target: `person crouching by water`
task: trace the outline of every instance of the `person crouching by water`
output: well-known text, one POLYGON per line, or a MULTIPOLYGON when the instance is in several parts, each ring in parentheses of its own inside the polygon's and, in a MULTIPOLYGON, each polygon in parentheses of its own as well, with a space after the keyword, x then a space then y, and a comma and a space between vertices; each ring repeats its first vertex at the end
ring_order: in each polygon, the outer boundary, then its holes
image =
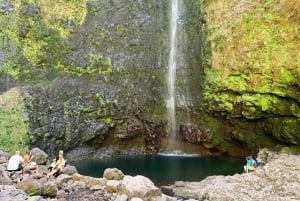
POLYGON ((36 170, 36 174, 38 171, 38 166, 35 161, 34 163, 32 160, 32 155, 29 151, 27 152, 26 153, 23 158, 23 164, 22 173, 24 174, 25 172, 29 172, 31 170, 36 170))
POLYGON ((11 156, 8 162, 7 169, 9 171, 18 171, 22 170, 22 166, 23 160, 22 156, 20 156, 20 151, 17 150, 13 156, 11 156))
POLYGON ((65 159, 63 157, 63 151, 60 151, 59 154, 58 158, 54 165, 53 166, 52 170, 47 174, 47 176, 48 178, 53 175, 59 174, 63 172, 65 165, 65 159))
POLYGON ((255 170, 256 166, 257 168, 257 163, 255 159, 251 156, 247 156, 249 157, 246 157, 246 161, 247 161, 246 165, 244 166, 244 170, 247 174, 250 170, 251 171, 255 170))

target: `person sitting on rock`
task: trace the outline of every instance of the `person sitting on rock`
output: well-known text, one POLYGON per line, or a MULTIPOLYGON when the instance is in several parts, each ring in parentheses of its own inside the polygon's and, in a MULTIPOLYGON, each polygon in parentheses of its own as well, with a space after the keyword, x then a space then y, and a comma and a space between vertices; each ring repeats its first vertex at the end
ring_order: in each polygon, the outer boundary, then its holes
POLYGON ((51 173, 50 171, 47 175, 47 177, 49 177, 53 175, 57 175, 63 172, 65 166, 65 162, 66 163, 64 158, 63 157, 63 151, 60 151, 59 154, 58 158, 51 171, 51 173))
POLYGON ((23 174, 28 171, 32 170, 36 170, 37 173, 38 171, 38 164, 37 166, 36 162, 31 161, 32 159, 32 155, 29 151, 24 155, 23 159, 22 174, 23 174))
POLYGON ((49 167, 48 165, 48 173, 50 173, 53 169, 54 168, 55 168, 57 160, 57 158, 53 158, 55 159, 52 159, 52 161, 50 165, 49 167))
POLYGON ((247 156, 249 157, 246 157, 246 161, 247 161, 246 165, 244 167, 244 171, 247 173, 250 171, 256 170, 255 169, 257 166, 256 160, 253 160, 255 159, 251 156, 247 156))
POLYGON ((22 170, 22 166, 23 160, 22 156, 20 156, 20 151, 17 150, 13 156, 11 156, 8 162, 7 169, 9 171, 18 171, 22 170))

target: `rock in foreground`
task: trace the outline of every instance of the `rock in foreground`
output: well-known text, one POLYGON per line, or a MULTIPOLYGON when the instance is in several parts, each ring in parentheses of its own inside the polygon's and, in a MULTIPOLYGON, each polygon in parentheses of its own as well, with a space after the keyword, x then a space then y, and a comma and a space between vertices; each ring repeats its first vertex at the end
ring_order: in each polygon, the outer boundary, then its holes
POLYGON ((281 154, 277 155, 265 152, 267 156, 264 160, 268 162, 266 165, 258 167, 255 171, 247 174, 238 174, 231 176, 210 176, 200 182, 177 182, 171 187, 175 196, 178 197, 210 201, 232 200, 245 201, 259 201, 263 200, 268 201, 287 201, 300 200, 300 155, 295 155, 281 154))

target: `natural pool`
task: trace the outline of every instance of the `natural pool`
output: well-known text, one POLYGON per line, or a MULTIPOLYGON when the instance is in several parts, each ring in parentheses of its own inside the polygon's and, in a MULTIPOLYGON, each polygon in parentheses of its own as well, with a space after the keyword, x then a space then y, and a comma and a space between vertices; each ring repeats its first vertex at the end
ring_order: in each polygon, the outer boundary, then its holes
POLYGON ((208 176, 217 175, 232 175, 236 173, 242 173, 243 171, 244 160, 240 158, 215 156, 184 155, 179 155, 160 154, 156 155, 147 155, 131 156, 102 159, 88 159, 75 162, 71 165, 75 166, 80 174, 95 177, 102 177, 103 173, 106 168, 117 168, 122 171, 125 175, 129 175, 133 176, 140 175, 146 176, 158 185, 164 185, 173 183, 175 181, 199 181, 208 176))

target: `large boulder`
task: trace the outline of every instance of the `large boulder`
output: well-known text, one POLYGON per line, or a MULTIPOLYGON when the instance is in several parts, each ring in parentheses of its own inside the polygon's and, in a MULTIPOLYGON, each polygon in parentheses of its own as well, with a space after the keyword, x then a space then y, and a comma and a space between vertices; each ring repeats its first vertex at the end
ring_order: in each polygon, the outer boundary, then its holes
POLYGON ((3 185, 11 185, 13 183, 9 176, 7 170, 6 172, 6 167, 2 165, 0 165, 0 184, 3 185))
POLYGON ((118 187, 118 189, 117 193, 120 194, 126 194, 129 198, 134 198, 134 197, 143 199, 145 201, 149 201, 157 198, 162 196, 160 189, 155 186, 151 180, 143 176, 139 175, 133 177, 131 176, 125 176, 122 181, 121 183, 118 187))
POLYGON ((44 184, 43 191, 43 195, 49 197, 55 197, 57 195, 58 189, 55 183, 56 182, 47 182, 44 184))
POLYGON ((96 178, 88 176, 84 176, 79 174, 74 174, 72 178, 74 182, 77 181, 83 182, 87 184, 86 185, 90 188, 94 186, 99 185, 104 186, 106 182, 103 178, 96 178))
POLYGON ((68 181, 72 180, 72 176, 64 174, 59 175, 56 179, 56 185, 61 188, 62 187, 64 186, 62 185, 68 183, 68 181))
POLYGON ((75 166, 73 166, 67 165, 64 169, 64 173, 63 171, 64 174, 71 175, 71 176, 77 173, 78 173, 78 172, 75 166))
POLYGON ((18 189, 14 186, 10 185, 0 185, 0 195, 1 201, 17 201, 26 200, 30 201, 30 197, 22 190, 18 189))
POLYGON ((71 184, 70 188, 74 191, 80 190, 84 190, 88 189, 88 187, 86 183, 82 181, 75 181, 71 184))
POLYGON ((30 151, 32 155, 33 156, 32 161, 36 162, 38 165, 42 165, 46 164, 46 163, 48 160, 48 155, 42 150, 38 148, 34 148, 30 151))
POLYGON ((105 169, 105 170, 103 174, 103 178, 107 179, 108 180, 122 180, 124 177, 124 175, 122 171, 116 168, 109 168, 105 169))
POLYGON ((24 191, 29 195, 31 196, 34 195, 43 195, 44 191, 44 183, 42 181, 34 179, 26 179, 28 180, 24 180, 16 184, 16 188, 20 189, 24 191))

